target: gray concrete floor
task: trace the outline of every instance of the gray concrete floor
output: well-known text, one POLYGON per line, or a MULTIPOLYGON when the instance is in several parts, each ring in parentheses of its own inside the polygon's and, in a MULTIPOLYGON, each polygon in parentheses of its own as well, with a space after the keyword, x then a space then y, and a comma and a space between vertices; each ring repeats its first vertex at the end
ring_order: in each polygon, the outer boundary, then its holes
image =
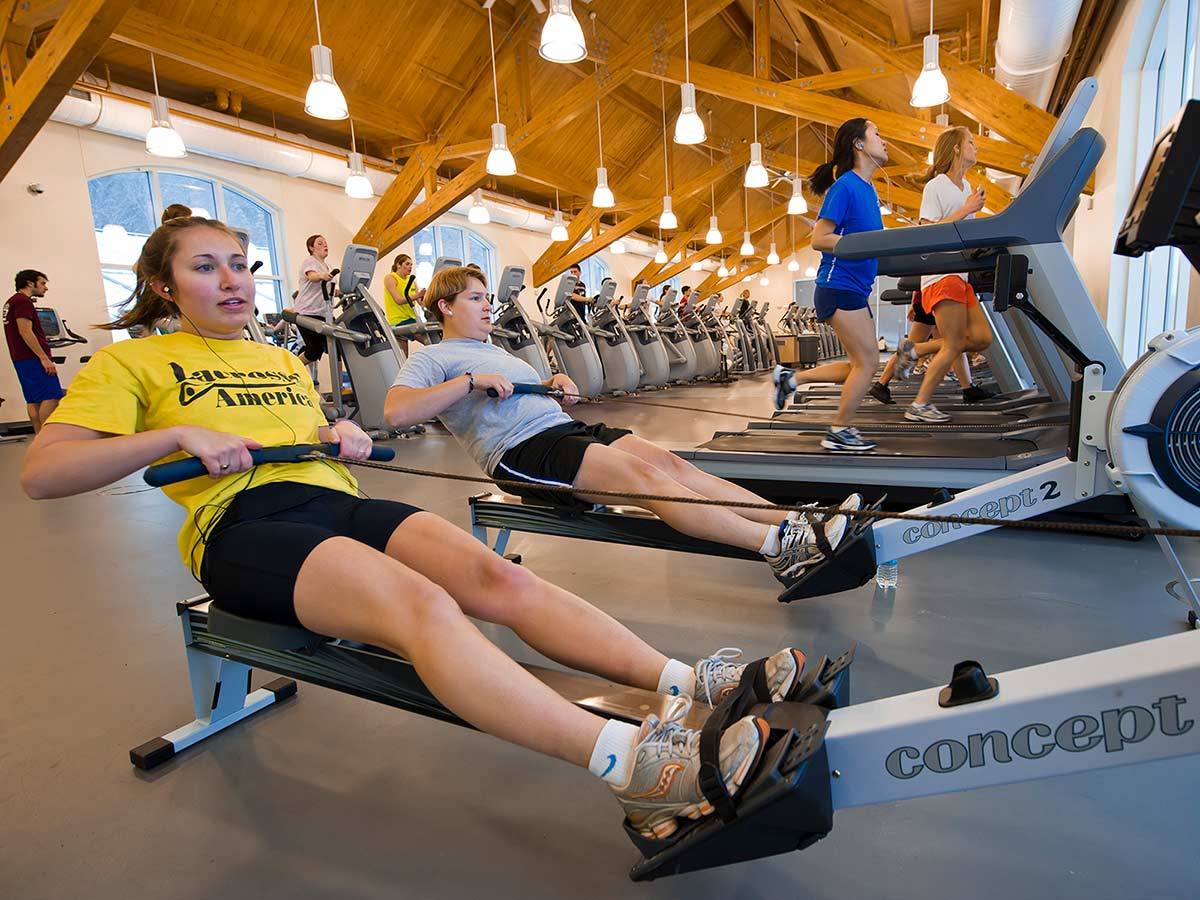
MULTIPOLYGON (((175 601, 199 592, 175 556, 179 510, 136 478, 86 496, 40 504, 26 500, 15 483, 25 445, 0 445, 0 505, 8 526, 0 550, 4 650, 0 658, 0 898, 197 898, 540 897, 974 897, 1182 898, 1199 896, 1200 776, 1193 758, 840 813, 831 836, 804 852, 636 887, 625 879, 634 853, 620 829, 620 811, 603 786, 585 774, 489 738, 314 687, 147 774, 130 768, 127 750, 192 718, 175 601)), ((859 641, 851 694, 862 701, 945 682, 955 661, 971 657, 998 671, 1177 632, 1184 610, 1162 591, 1169 574, 1154 544, 1008 532, 982 536, 904 561, 894 603, 880 602, 870 588, 784 606, 775 602, 776 585, 760 564, 521 535, 512 542, 530 568, 605 608, 670 655, 688 659, 730 644, 754 657, 791 643, 819 655, 859 641)), ((725 417, 613 405, 587 412, 661 440, 696 441, 737 423, 725 417)), ((418 503, 465 527, 468 485, 361 470, 366 492, 418 503)), ((656 399, 755 413, 767 412, 766 386, 745 381, 733 387, 675 390, 656 399)), ((473 464, 449 437, 434 434, 397 444, 400 461, 470 473, 473 464)), ((505 648, 521 652, 512 636, 496 635, 505 648)))

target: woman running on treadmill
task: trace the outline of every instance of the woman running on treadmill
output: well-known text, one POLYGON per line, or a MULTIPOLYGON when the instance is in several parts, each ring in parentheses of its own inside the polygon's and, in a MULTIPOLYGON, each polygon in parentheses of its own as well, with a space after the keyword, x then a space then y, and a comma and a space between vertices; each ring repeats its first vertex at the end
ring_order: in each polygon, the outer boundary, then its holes
POLYGON ((842 235, 883 229, 879 200, 872 181, 875 171, 888 160, 887 149, 876 125, 863 117, 845 121, 836 132, 831 160, 817 168, 810 179, 813 191, 825 197, 812 233, 811 247, 822 252, 814 296, 817 320, 831 323, 849 359, 797 372, 777 365, 774 374, 776 408, 780 410, 799 384, 826 382, 843 384, 837 412, 820 445, 833 452, 861 452, 873 450, 876 445, 851 425, 858 406, 870 388, 880 358, 869 300, 877 273, 876 259, 846 260, 832 255, 842 235))
MULTIPOLYGON (((982 352, 992 344, 992 331, 965 274, 921 276, 921 300, 924 312, 934 315, 942 343, 930 362, 914 402, 905 413, 905 418, 912 421, 937 423, 950 421, 951 417, 932 404, 933 393, 952 366, 968 352, 982 352)), ((971 130, 960 126, 943 131, 935 146, 933 163, 922 179, 925 183, 920 214, 921 224, 956 222, 971 218, 984 207, 984 189, 973 190, 964 175, 976 163, 976 150, 971 130)), ((911 341, 902 341, 896 353, 896 367, 904 378, 923 351, 911 341)))
MULTIPOLYGON (((487 288, 482 273, 452 267, 436 273, 426 293, 428 312, 443 325, 443 341, 405 361, 385 402, 384 418, 393 428, 437 417, 493 479, 528 482, 529 489, 509 488, 519 495, 576 511, 608 500, 588 493, 589 489, 758 503, 767 502, 747 490, 709 474, 626 429, 584 424, 568 416, 557 401, 545 395, 514 394, 514 384, 540 382, 537 372, 525 362, 488 342, 492 327, 487 288), (573 494, 539 490, 539 486, 575 487, 573 494)), ((819 523, 816 515, 797 512, 786 514, 714 506, 631 500, 631 504, 651 510, 679 532, 706 540, 733 545, 763 554, 779 581, 789 585, 822 556, 815 525, 821 528, 830 547, 835 549, 846 530, 846 516, 838 515, 819 523)), ((562 405, 577 403, 578 388, 565 374, 557 374, 543 384, 563 391, 562 405)), ((862 498, 852 494, 847 508, 858 509, 862 498)))
MULTIPOLYGON (((696 818, 710 810, 699 789, 699 733, 679 724, 692 702, 715 703, 741 678, 735 651, 721 651, 692 665, 666 658, 602 611, 495 554, 441 517, 400 502, 363 499, 345 466, 332 460, 253 466, 249 449, 321 441, 339 443, 341 458, 363 459, 371 452, 369 436, 348 420, 327 427, 313 383, 297 357, 279 348, 242 339, 243 328, 254 313, 255 285, 240 243, 224 224, 203 218, 174 218, 148 237, 135 268, 137 281, 131 304, 109 328, 122 329, 177 311, 184 326, 178 333, 116 343, 99 350, 72 382, 70 392, 27 452, 21 485, 32 498, 64 497, 96 490, 153 463, 185 454, 200 458, 210 475, 164 489, 188 511, 178 540, 183 560, 217 603, 239 615, 381 646, 407 657, 438 700, 464 720, 492 735, 587 768, 610 785, 635 828, 646 835, 667 836, 678 827, 677 816, 696 818), (467 617, 509 626, 527 643, 554 661, 610 680, 678 697, 664 720, 650 716, 642 726, 602 719, 573 705, 503 654, 467 617)), ((767 727, 756 717, 745 717, 723 733, 720 750, 722 776, 735 792, 762 754, 767 727)), ((782 699, 798 684, 805 656, 789 648, 770 657, 766 672, 772 695, 782 699)))

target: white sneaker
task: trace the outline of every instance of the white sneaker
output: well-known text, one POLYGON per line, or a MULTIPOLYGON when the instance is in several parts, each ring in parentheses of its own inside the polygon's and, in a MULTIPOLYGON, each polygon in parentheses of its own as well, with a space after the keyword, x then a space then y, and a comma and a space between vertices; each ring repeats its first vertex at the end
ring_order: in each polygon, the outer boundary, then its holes
MULTIPOLYGON (((824 559, 824 555, 817 542, 813 525, 806 522, 784 521, 781 537, 781 550, 778 555, 767 558, 776 578, 788 586, 800 576, 805 568, 824 559)), ((836 515, 823 524, 825 537, 831 549, 836 549, 846 531, 847 519, 842 515, 836 515)))
POLYGON ((939 410, 931 403, 921 405, 913 403, 905 413, 905 419, 910 421, 934 423, 943 423, 951 421, 951 416, 939 410))
MULTIPOLYGON (((785 518, 790 521, 805 523, 825 520, 827 514, 807 511, 808 509, 828 505, 818 502, 803 504, 801 509, 790 511, 785 518)), ((865 498, 859 493, 855 492, 848 496, 839 506, 840 512, 855 512, 862 508, 865 498)))
MULTIPOLYGON (((734 662, 742 657, 742 650, 730 647, 720 649, 710 656, 700 660, 695 664, 696 682, 696 700, 715 708, 739 683, 747 664, 734 662)), ((795 686, 804 667, 805 657, 802 652, 793 648, 784 648, 767 659, 765 673, 772 699, 777 702, 784 700, 795 686)))

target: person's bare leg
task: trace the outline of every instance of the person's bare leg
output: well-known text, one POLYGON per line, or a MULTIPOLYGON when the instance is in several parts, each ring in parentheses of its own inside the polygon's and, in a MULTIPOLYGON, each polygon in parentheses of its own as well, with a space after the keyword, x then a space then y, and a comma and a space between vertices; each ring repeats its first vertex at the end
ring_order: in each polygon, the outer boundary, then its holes
POLYGON ((920 388, 914 402, 919 405, 930 403, 934 392, 954 363, 955 359, 961 356, 966 347, 967 310, 963 304, 952 300, 944 300, 935 307, 934 312, 942 338, 942 347, 930 362, 920 388))
POLYGON ((40 432, 41 424, 39 404, 33 403, 27 403, 26 406, 28 416, 35 435, 40 432))
POLYGON ((430 512, 414 513, 399 526, 388 541, 385 553, 446 590, 467 615, 510 628, 524 641, 541 654, 565 666, 613 681, 654 691, 668 659, 614 619, 577 596, 542 579, 525 568, 508 561, 459 528, 430 512))
POLYGON ((837 309, 830 321, 847 353, 851 370, 843 383, 838 409, 833 423, 835 428, 844 428, 851 424, 859 405, 871 386, 879 357, 873 322, 868 308, 854 310, 837 309))
POLYGON ((962 353, 957 356, 953 362, 952 369, 958 379, 959 385, 964 390, 972 384, 972 376, 967 353, 962 353))
POLYGON ((306 559, 298 576, 294 592, 295 612, 303 625, 313 631, 382 646, 409 659, 428 689, 451 711, 479 729, 509 742, 586 767, 605 721, 564 700, 487 640, 444 589, 390 557, 349 538, 335 537, 321 543, 306 559))
POLYGON ((59 399, 43 401, 38 405, 39 429, 47 422, 50 416, 55 410, 59 404, 59 399))
POLYGON ((852 367, 850 362, 834 362, 807 369, 800 369, 794 370, 793 380, 798 384, 825 383, 843 383, 850 374, 852 367))
POLYGON ((586 450, 582 464, 573 484, 577 491, 575 495, 588 502, 603 503, 623 502, 650 510, 676 530, 694 537, 739 547, 758 552, 765 543, 769 526, 746 519, 729 509, 715 506, 674 503, 667 501, 619 500, 588 494, 588 489, 697 498, 702 496, 649 463, 614 446, 592 444, 586 450))
MULTIPOLYGON (((631 434, 618 439, 612 446, 639 457, 698 494, 709 499, 753 503, 769 503, 766 499, 735 484, 705 472, 682 458, 636 435, 631 434)), ((779 525, 786 517, 785 513, 731 507, 730 511, 742 517, 758 523, 779 525)))

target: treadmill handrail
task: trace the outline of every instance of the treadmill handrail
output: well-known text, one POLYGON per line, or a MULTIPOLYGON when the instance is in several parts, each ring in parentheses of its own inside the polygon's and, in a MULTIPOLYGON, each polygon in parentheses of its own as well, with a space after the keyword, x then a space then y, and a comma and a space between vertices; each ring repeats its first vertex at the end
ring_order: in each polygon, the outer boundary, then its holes
MULTIPOLYGON (((1094 171, 1105 148, 1105 141, 1094 129, 1084 128, 1077 132, 1065 146, 1020 193, 1004 211, 993 216, 956 222, 857 233, 842 236, 832 254, 842 259, 892 258, 905 255, 924 255, 989 247, 1005 247, 1061 241, 1062 233, 1084 187, 1094 171)), ((960 270, 948 267, 947 273, 960 270)))

